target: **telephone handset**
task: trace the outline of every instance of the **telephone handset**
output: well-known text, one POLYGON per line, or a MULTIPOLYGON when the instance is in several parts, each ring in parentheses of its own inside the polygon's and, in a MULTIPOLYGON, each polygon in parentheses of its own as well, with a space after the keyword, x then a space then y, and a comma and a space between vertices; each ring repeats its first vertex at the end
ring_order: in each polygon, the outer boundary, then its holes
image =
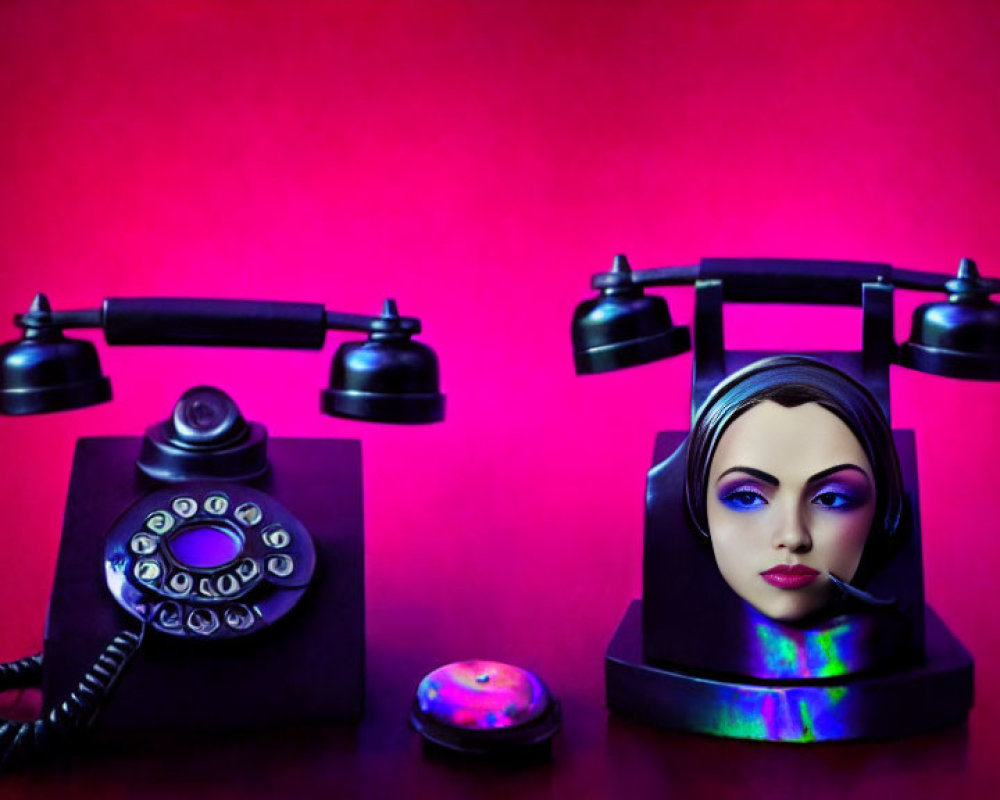
MULTIPOLYGON (((110 734, 155 729, 223 730, 303 721, 356 720, 362 715, 364 692, 364 564, 360 442, 353 440, 272 438, 261 423, 245 421, 234 401, 219 388, 201 385, 184 392, 168 418, 149 427, 143 437, 84 437, 77 442, 45 634, 44 655, 0 665, 0 690, 41 685, 44 715, 26 723, 0 720, 0 771, 60 749, 93 725, 110 734)), ((429 423, 444 417, 436 357, 430 348, 410 338, 421 329, 416 319, 400 317, 390 300, 379 317, 332 313, 315 304, 168 298, 107 300, 98 311, 53 312, 42 295, 27 314, 15 317, 22 339, 0 346, 0 414, 29 414, 81 407, 110 399, 109 380, 101 374, 94 345, 64 337, 65 327, 101 327, 110 344, 179 344, 321 348, 326 329, 367 330, 368 341, 342 344, 334 357, 329 387, 322 392, 321 409, 328 414, 382 422, 429 423)))

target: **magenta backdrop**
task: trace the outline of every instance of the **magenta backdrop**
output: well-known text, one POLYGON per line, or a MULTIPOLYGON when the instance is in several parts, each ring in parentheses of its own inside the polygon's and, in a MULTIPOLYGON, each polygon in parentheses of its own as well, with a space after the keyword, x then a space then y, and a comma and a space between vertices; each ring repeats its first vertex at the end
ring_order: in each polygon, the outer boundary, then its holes
MULTIPOLYGON (((655 430, 686 425, 691 356, 615 375, 574 377, 568 325, 574 305, 589 295, 588 278, 623 250, 637 267, 693 263, 703 255, 818 257, 887 261, 909 268, 950 272, 963 255, 977 259, 984 274, 1000 276, 1000 146, 1000 6, 989 0, 730 2, 34 2, 0 4, 0 313, 21 311, 40 290, 59 308, 93 307, 109 295, 197 295, 317 301, 338 310, 375 313, 386 295, 424 321, 424 339, 439 353, 449 416, 442 425, 404 429, 334 421, 316 410, 334 346, 308 353, 98 347, 116 393, 114 403, 76 413, 0 421, 4 521, 0 550, 0 659, 39 647, 74 440, 80 435, 133 434, 166 414, 183 388, 205 381, 223 387, 275 436, 356 436, 364 441, 370 648, 417 636, 441 658, 491 653, 559 675, 567 663, 589 664, 590 688, 599 701, 601 649, 630 598, 639 595, 644 479, 655 430), (574 636, 576 624, 601 632, 597 638, 574 636)), ((997 502, 1000 388, 893 370, 895 424, 917 430, 928 598, 976 656, 978 692, 970 745, 973 755, 1000 743, 1000 603, 993 597, 1000 560, 997 502)), ((777 347, 853 346, 861 339, 856 311, 740 309, 728 315, 732 343, 777 347)), ((905 336, 912 306, 931 297, 898 293, 897 334, 905 336)), ((692 293, 668 293, 675 319, 690 321, 692 293)))

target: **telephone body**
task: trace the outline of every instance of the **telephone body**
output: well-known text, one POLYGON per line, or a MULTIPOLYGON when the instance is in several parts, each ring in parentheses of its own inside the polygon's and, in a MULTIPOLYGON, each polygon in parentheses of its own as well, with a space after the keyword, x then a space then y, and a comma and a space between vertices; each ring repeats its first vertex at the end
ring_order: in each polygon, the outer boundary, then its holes
MULTIPOLYGON (((167 419, 149 426, 142 436, 88 437, 76 443, 42 655, 0 665, 0 689, 41 685, 44 716, 24 723, 0 719, 0 772, 63 748, 91 727, 108 734, 148 731, 243 729, 313 721, 356 722, 363 714, 365 645, 363 507, 360 441, 340 439, 270 438, 264 425, 244 420, 235 401, 217 387, 197 386, 183 393, 167 419)), ((420 332, 420 320, 400 316, 393 300, 387 300, 379 317, 333 312, 316 303, 176 298, 109 298, 97 310, 53 311, 45 295, 37 295, 28 313, 14 316, 22 338, 0 345, 0 414, 18 415, 67 410, 107 401, 112 394, 92 343, 63 336, 68 328, 99 328, 114 345, 183 345, 321 349, 327 330, 364 331, 367 341, 341 343, 331 363, 329 386, 321 391, 320 408, 326 414, 366 421, 415 424, 440 421, 445 413, 435 352, 411 336, 420 332)))
POLYGON ((143 445, 142 437, 81 438, 76 447, 44 643, 43 699, 47 709, 66 698, 107 640, 145 615, 152 631, 99 721, 100 730, 194 727, 209 730, 315 720, 357 720, 362 715, 364 692, 364 641, 363 524, 360 441, 268 438, 265 473, 245 481, 207 480, 168 482, 151 477, 138 467, 143 445))
MULTIPOLYGON (((607 703, 612 711, 655 725, 727 737, 796 742, 906 736, 964 721, 973 703, 973 660, 924 599, 917 473, 913 431, 892 431, 899 458, 903 499, 898 527, 860 588, 838 580, 843 596, 832 612, 791 624, 767 618, 732 590, 721 575, 704 531, 699 529, 686 498, 688 430, 658 433, 646 485, 642 599, 631 602, 609 645, 605 658, 607 703)), ((956 276, 904 270, 880 263, 753 258, 703 259, 698 265, 633 270, 624 256, 618 256, 612 269, 591 279, 600 296, 579 304, 571 329, 577 373, 588 374, 648 363, 691 349, 690 329, 673 325, 664 299, 645 295, 647 286, 695 285, 692 421, 710 404, 713 391, 731 376, 748 373, 779 353, 727 350, 723 333, 723 305, 727 302, 780 303, 861 306, 862 350, 787 354, 834 369, 865 386, 889 426, 889 364, 965 379, 1000 380, 1000 307, 988 297, 1000 291, 1000 281, 980 277, 974 263, 964 258, 956 276), (910 339, 898 346, 893 339, 893 288, 948 292, 948 302, 927 303, 916 310, 910 339)))
POLYGON ((916 460, 913 430, 894 432, 906 493, 906 511, 891 554, 864 584, 866 593, 892 601, 885 607, 866 607, 861 603, 844 603, 837 613, 808 624, 786 624, 765 617, 732 592, 720 574, 709 545, 689 521, 683 500, 687 431, 659 432, 647 481, 642 598, 630 604, 605 654, 609 708, 654 724, 728 737, 797 742, 896 738, 964 722, 973 703, 973 658, 924 599, 916 460))

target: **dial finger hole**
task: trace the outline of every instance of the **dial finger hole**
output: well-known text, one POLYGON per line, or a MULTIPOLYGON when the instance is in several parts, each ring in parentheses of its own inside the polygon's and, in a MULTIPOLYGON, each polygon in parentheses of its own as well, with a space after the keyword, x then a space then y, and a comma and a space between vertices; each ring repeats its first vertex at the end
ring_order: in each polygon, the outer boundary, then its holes
POLYGON ((277 577, 287 577, 294 571, 294 562, 288 555, 274 555, 267 559, 266 565, 269 572, 277 577))
POLYGON ((196 512, 198 507, 196 501, 190 497, 183 496, 173 499, 171 506, 172 510, 178 515, 183 518, 191 518, 196 512))
POLYGON ((178 594, 183 595, 189 593, 193 586, 193 579, 190 574, 183 572, 176 572, 169 578, 168 583, 169 589, 178 594))

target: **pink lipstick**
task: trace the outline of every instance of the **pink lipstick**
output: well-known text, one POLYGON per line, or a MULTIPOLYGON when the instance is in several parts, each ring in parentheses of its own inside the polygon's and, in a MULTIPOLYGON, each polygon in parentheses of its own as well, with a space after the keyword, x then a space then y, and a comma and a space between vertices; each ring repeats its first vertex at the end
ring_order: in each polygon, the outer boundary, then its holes
POLYGON ((809 584, 821 574, 816 570, 801 564, 795 565, 778 565, 761 573, 761 577, 769 584, 781 589, 796 589, 801 588, 809 584))

